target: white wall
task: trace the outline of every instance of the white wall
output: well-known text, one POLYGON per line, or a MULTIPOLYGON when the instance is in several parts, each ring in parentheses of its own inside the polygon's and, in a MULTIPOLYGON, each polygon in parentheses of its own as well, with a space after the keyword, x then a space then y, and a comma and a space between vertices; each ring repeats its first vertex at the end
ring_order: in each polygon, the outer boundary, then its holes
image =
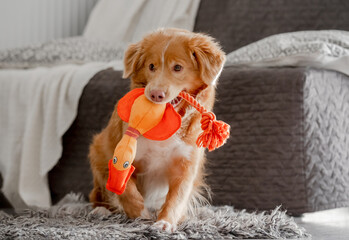
POLYGON ((53 39, 81 35, 88 18, 90 12, 97 0, 0 0, 0 49, 3 49, 24 46, 31 43, 44 42, 53 39))

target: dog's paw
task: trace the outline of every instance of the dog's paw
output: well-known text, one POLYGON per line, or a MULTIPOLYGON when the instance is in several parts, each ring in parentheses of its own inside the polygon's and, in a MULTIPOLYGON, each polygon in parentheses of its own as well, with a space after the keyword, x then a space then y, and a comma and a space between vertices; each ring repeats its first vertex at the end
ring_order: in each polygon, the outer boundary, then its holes
POLYGON ((172 233, 176 231, 176 225, 170 223, 164 220, 160 220, 156 222, 153 226, 158 229, 164 231, 166 231, 168 233, 172 233))
POLYGON ((112 214, 109 210, 104 207, 97 207, 95 208, 88 214, 97 216, 102 217, 106 217, 112 214))
POLYGON ((146 219, 148 220, 153 218, 152 214, 150 212, 147 208, 145 208, 141 211, 140 218, 142 219, 146 219))

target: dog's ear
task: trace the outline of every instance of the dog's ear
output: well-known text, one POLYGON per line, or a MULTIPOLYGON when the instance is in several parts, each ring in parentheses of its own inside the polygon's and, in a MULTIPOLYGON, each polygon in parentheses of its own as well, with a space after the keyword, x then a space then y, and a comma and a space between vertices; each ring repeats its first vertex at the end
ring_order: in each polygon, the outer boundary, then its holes
POLYGON ((194 37, 189 40, 189 46, 194 64, 198 67, 202 81, 208 85, 214 85, 216 82, 223 68, 226 59, 225 54, 221 49, 220 45, 216 42, 209 36, 200 33, 196 33, 194 37))
POLYGON ((135 72, 141 67, 142 63, 142 44, 140 41, 139 43, 133 44, 130 45, 127 49, 125 53, 124 60, 124 67, 123 78, 127 78, 131 77, 134 72, 135 72))

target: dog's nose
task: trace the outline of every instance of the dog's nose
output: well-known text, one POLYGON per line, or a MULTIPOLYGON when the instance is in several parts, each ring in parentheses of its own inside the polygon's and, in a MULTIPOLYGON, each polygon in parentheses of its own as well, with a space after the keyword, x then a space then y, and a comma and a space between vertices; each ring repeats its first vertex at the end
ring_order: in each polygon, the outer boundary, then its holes
POLYGON ((159 90, 153 90, 150 92, 151 98, 154 102, 161 102, 163 101, 165 97, 165 93, 163 91, 159 90))

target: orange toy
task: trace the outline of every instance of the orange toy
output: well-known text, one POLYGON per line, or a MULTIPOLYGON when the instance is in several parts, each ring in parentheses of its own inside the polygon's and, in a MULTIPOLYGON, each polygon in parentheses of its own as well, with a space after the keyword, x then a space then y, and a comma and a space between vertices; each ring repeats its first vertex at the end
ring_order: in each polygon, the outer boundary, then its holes
MULTIPOLYGON (((127 182, 135 169, 132 165, 136 153, 137 139, 140 135, 152 140, 165 140, 172 136, 181 126, 181 118, 170 103, 162 104, 156 104, 148 100, 144 94, 144 88, 139 88, 131 91, 124 96, 119 102, 117 106, 117 112, 122 120, 129 123, 129 125, 125 133, 115 149, 113 157, 109 162, 109 177, 106 186, 107 189, 120 195, 124 192, 127 182)), ((222 121, 216 121, 213 113, 208 111, 198 103, 195 99, 185 92, 181 92, 179 96, 187 101, 202 114, 201 124, 203 132, 199 136, 196 143, 198 147, 206 147, 211 151, 224 144, 229 135, 230 126, 222 121)))

